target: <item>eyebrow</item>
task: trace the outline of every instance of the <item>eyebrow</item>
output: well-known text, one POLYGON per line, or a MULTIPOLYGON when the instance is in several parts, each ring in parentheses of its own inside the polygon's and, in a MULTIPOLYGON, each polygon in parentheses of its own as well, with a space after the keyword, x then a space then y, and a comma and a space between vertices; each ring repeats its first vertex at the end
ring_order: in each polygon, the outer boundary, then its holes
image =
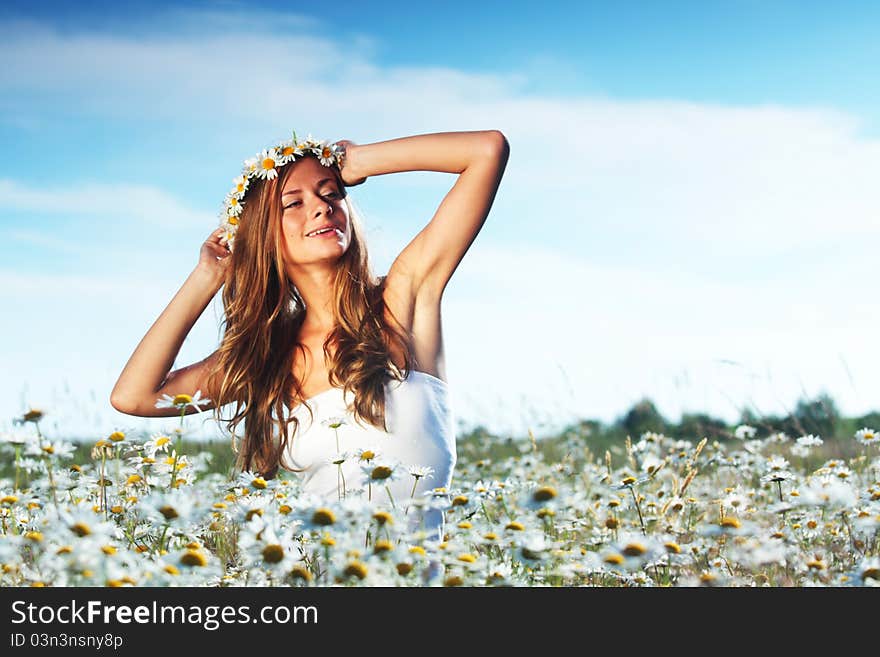
MULTIPOLYGON (((334 178, 326 178, 319 180, 316 186, 319 187, 327 182, 334 182, 334 178)), ((303 190, 297 189, 293 190, 289 190, 283 193, 282 198, 286 197, 286 196, 301 192, 303 190)))

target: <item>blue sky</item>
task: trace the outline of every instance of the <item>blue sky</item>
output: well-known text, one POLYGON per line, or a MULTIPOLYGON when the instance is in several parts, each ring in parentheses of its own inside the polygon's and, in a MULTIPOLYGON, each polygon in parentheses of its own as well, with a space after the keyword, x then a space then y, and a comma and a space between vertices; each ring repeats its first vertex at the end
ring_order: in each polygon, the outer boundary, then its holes
MULTIPOLYGON (((709 411, 732 422, 744 408, 782 414, 803 394, 831 393, 849 414, 875 409, 878 307, 871 303, 880 202, 874 179, 880 157, 876 70, 880 8, 872 3, 765 2, 591 3, 326 3, 81 3, 3 4, 0 83, 0 189, 5 197, 0 272, 7 282, 0 299, 12 316, 0 356, 14 374, 0 385, 0 429, 31 403, 54 411, 61 432, 98 432, 131 425, 160 428, 164 421, 128 418, 108 407, 109 390, 134 347, 186 277, 242 160, 291 130, 364 143, 418 133, 497 128, 512 142, 511 161, 489 220, 449 285, 444 302, 447 370, 461 421, 507 431, 550 430, 578 416, 612 420, 645 395, 673 420, 683 411, 709 411)), ((365 214, 374 265, 381 271, 425 224, 454 180, 447 174, 423 172, 379 177, 352 192, 365 214)), ((216 347, 219 298, 195 327, 175 366, 200 359, 216 347)))

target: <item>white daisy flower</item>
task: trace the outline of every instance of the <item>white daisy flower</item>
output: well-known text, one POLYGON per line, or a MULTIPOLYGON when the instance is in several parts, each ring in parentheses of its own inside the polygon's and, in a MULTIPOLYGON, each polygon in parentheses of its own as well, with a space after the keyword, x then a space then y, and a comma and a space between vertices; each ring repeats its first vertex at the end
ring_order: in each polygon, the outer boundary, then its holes
POLYGON ((161 399, 155 403, 156 408, 165 408, 176 407, 181 410, 187 406, 191 406, 199 412, 202 411, 200 404, 206 404, 212 400, 205 398, 201 398, 201 391, 199 390, 192 396, 183 393, 178 394, 173 397, 165 393, 161 399))
POLYGON ((172 438, 164 433, 154 433, 147 442, 144 443, 143 447, 145 455, 151 458, 155 458, 156 453, 160 451, 167 453, 172 443, 172 438))
POLYGON ((255 175, 258 168, 259 161, 257 157, 253 157, 245 160, 244 163, 244 167, 242 171, 242 176, 247 178, 251 177, 255 175))
POLYGON ((327 463, 334 465, 340 465, 346 461, 351 455, 351 453, 347 451, 343 451, 338 453, 327 459, 327 463))
POLYGON ((356 452, 358 460, 365 463, 369 463, 374 461, 380 457, 380 453, 378 450, 368 447, 363 448, 359 448, 356 452))
POLYGON ((303 154, 302 148, 292 138, 284 141, 278 146, 279 156, 279 162, 281 166, 283 166, 295 160, 295 159, 303 154))
POLYGON ((325 143, 321 143, 317 154, 322 165, 328 167, 335 163, 335 153, 331 146, 325 143))
POLYGON ((333 429, 336 429, 346 424, 347 424, 346 420, 344 416, 332 416, 327 418, 321 422, 323 426, 333 429))
POLYGON ((232 193, 236 195, 240 199, 244 196, 249 186, 250 182, 249 177, 243 174, 236 177, 232 180, 234 186, 232 193))
POLYGON ((226 217, 232 216, 237 217, 241 214, 243 205, 236 195, 228 194, 225 201, 226 205, 226 217))
POLYGON ((796 440, 797 444, 804 447, 811 447, 820 446, 823 444, 823 440, 817 436, 811 434, 800 437, 796 440))
POLYGON ((417 480, 424 477, 433 477, 434 470, 431 466, 411 465, 408 470, 409 474, 417 480))
POLYGON ((396 467, 396 464, 386 461, 380 462, 372 461, 360 467, 366 478, 374 484, 385 484, 400 479, 403 475, 402 468, 396 467))
POLYGON ((262 151, 257 159, 256 176, 266 180, 270 180, 276 178, 278 174, 277 170, 280 165, 278 158, 278 151, 274 148, 270 148, 262 151))
POLYGON ((737 439, 741 439, 752 438, 756 435, 756 428, 748 425, 743 424, 738 426, 735 430, 734 434, 737 439))
POLYGON ((856 432, 854 437, 860 444, 869 445, 880 443, 880 434, 873 430, 866 427, 856 432))

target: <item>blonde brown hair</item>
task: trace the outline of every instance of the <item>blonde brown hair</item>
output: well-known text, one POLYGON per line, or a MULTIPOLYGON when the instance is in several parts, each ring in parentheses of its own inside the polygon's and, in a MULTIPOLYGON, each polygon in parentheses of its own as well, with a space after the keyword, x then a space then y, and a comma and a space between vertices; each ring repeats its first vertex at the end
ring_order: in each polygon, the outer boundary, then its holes
MULTIPOLYGON (((269 181, 252 179, 243 207, 222 295, 225 325, 216 361, 211 370, 206 387, 215 403, 214 418, 225 425, 233 437, 234 450, 237 426, 244 420, 245 428, 236 465, 274 478, 280 466, 292 469, 283 459, 288 443, 295 438, 299 420, 285 412, 302 402, 315 419, 292 368, 296 347, 306 354, 297 338, 305 316, 305 307, 299 292, 287 276, 282 255, 281 193, 295 163, 280 168, 279 176, 269 181), (219 409, 230 402, 236 404, 232 418, 221 418, 219 409)), ((383 295, 385 277, 376 278, 370 268, 361 220, 348 195, 336 167, 327 167, 334 173, 351 221, 351 243, 340 258, 333 283, 335 327, 323 345, 331 385, 353 393, 352 411, 356 421, 363 420, 386 431, 384 384, 391 378, 399 380, 408 375, 414 363, 412 348, 400 323, 392 316, 393 327, 387 322, 383 295), (397 369, 390 355, 389 341, 395 342, 404 355, 404 370, 397 369)))

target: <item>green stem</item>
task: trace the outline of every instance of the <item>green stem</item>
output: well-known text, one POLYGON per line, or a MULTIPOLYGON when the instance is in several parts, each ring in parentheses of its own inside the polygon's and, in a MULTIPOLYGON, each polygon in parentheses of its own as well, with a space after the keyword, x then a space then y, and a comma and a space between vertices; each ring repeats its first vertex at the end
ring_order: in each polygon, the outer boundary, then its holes
POLYGON ((385 483, 385 488, 391 502, 392 506, 392 508, 396 509, 396 505, 395 504, 390 490, 388 485, 386 484, 385 483))
POLYGON ((629 487, 629 488, 635 503, 637 510, 643 535, 646 535, 646 530, 645 526, 641 512, 639 503, 632 486, 629 487))
POLYGON ((19 487, 20 457, 21 445, 16 443, 15 448, 15 476, 14 491, 18 492, 19 487))

